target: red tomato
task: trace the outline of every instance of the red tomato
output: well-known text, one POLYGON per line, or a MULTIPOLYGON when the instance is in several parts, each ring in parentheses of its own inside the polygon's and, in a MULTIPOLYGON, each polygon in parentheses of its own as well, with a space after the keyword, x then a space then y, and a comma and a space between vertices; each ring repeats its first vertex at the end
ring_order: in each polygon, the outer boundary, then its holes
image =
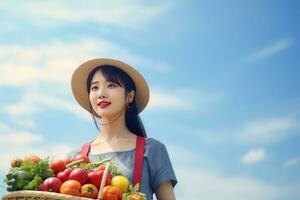
POLYGON ((64 161, 62 160, 55 160, 57 161, 53 161, 50 166, 50 167, 55 174, 56 174, 61 171, 64 171, 66 169, 66 165, 64 161))
POLYGON ((63 182, 67 181, 69 178, 70 173, 74 170, 70 168, 68 168, 66 169, 65 170, 58 173, 56 177, 58 178, 63 182))
POLYGON ((88 174, 84 169, 80 168, 77 168, 75 169, 70 173, 69 178, 70 179, 78 181, 82 184, 85 184, 87 182, 88 178, 88 174))
POLYGON ((121 190, 116 187, 112 186, 105 186, 103 189, 103 196, 102 200, 122 200, 122 194, 121 190))
MULTIPOLYGON (((98 188, 99 188, 101 183, 104 172, 104 170, 94 170, 96 171, 92 171, 88 173, 88 182, 93 184, 98 188)), ((110 185, 112 176, 111 172, 110 174, 109 172, 106 180, 105 185, 110 185)))
POLYGON ((60 190, 60 188, 62 184, 61 180, 55 177, 51 177, 46 179, 45 179, 41 185, 41 190, 44 191, 53 192, 57 192, 57 194, 60 190))
POLYGON ((66 165, 72 162, 72 160, 70 159, 66 159, 62 160, 64 161, 66 165))
POLYGON ((76 196, 80 196, 80 190, 81 186, 80 182, 79 182, 75 180, 68 180, 62 184, 60 188, 60 193, 65 194, 76 196))
POLYGON ((96 186, 92 184, 86 184, 82 186, 80 190, 81 192, 81 197, 93 198, 96 199, 98 195, 98 190, 96 186))
POLYGON ((76 156, 73 160, 73 161, 80 160, 80 159, 84 160, 85 163, 89 163, 90 161, 88 157, 89 156, 79 154, 79 155, 76 156))

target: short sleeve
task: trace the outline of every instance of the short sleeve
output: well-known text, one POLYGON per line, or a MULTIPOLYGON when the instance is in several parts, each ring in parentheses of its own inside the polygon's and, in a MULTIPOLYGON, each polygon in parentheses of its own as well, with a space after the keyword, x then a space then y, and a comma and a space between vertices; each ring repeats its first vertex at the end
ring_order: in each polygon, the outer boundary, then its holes
POLYGON ((151 144, 148 154, 148 161, 150 177, 151 185, 153 192, 155 193, 163 183, 167 181, 171 181, 173 188, 177 183, 177 181, 168 152, 165 145, 160 142, 155 140, 156 141, 151 144))

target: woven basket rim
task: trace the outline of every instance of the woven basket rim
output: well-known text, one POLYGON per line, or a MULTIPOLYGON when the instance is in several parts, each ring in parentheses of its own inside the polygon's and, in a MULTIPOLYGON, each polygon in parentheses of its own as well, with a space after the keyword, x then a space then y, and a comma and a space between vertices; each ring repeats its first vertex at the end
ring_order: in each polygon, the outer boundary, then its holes
POLYGON ((37 191, 23 190, 21 191, 7 192, 2 196, 2 200, 15 199, 26 197, 27 198, 37 198, 51 200, 51 199, 60 200, 58 199, 65 200, 93 200, 90 198, 81 197, 69 195, 59 193, 42 191, 37 191))

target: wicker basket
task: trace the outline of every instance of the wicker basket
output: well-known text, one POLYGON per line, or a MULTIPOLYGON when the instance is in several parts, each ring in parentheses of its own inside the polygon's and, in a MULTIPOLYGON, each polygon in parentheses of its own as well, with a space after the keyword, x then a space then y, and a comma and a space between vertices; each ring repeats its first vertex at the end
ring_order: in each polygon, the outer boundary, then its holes
POLYGON ((2 197, 2 200, 92 200, 89 198, 78 197, 74 196, 57 193, 52 192, 36 191, 22 190, 24 191, 9 192, 5 193, 2 197))

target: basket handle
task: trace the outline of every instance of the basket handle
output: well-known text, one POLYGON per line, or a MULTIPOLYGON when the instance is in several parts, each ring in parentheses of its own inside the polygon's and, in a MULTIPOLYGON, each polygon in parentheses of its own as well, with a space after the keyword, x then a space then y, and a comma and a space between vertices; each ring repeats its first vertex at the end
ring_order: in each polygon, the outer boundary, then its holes
POLYGON ((96 199, 102 200, 103 194, 103 189, 105 185, 106 181, 109 171, 110 165, 110 161, 108 161, 105 166, 105 168, 101 182, 100 189, 99 187, 98 198, 96 199))

